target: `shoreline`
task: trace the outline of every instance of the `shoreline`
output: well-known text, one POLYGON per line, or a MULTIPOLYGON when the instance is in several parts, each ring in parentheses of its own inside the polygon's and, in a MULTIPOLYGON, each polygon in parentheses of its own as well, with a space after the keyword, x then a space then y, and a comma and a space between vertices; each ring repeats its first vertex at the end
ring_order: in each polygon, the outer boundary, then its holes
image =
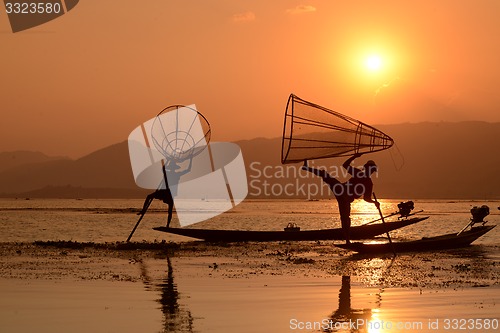
POLYGON ((497 253, 498 246, 487 246, 495 251, 486 251, 484 245, 474 245, 464 248, 438 252, 402 253, 393 258, 392 254, 380 256, 353 255, 347 251, 334 247, 332 241, 294 243, 290 242, 246 243, 223 244, 199 242, 189 242, 177 243, 170 242, 92 243, 65 241, 18 243, 0 243, 0 278, 15 279, 40 278, 45 277, 52 278, 72 276, 78 279, 93 279, 114 280, 113 275, 129 281, 137 281, 141 279, 138 271, 133 267, 135 263, 150 260, 161 262, 170 259, 189 259, 199 261, 202 267, 209 268, 215 266, 217 271, 228 277, 241 278, 249 278, 260 275, 267 276, 277 275, 290 276, 312 276, 325 278, 339 276, 356 276, 367 286, 377 286, 426 289, 445 288, 496 287, 500 286, 500 257, 491 254, 497 253))

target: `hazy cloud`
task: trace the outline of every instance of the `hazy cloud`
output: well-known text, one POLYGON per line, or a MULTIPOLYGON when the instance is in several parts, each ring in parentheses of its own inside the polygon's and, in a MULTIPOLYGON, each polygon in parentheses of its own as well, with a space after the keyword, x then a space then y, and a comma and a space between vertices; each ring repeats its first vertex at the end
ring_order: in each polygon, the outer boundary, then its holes
POLYGON ((311 12, 315 12, 316 10, 317 9, 313 6, 309 5, 298 5, 298 6, 286 10, 287 13, 293 15, 311 12))
POLYGON ((383 90, 388 88, 392 85, 401 80, 399 77, 396 77, 394 78, 388 82, 384 83, 375 90, 373 98, 375 99, 383 90))
POLYGON ((410 92, 411 88, 408 87, 408 82, 407 82, 399 77, 395 77, 389 81, 384 83, 374 90, 374 94, 372 97, 372 101, 373 105, 384 105, 390 101, 396 100, 402 96, 406 96, 407 97, 413 93, 410 92))
POLYGON ((246 11, 248 12, 234 14, 232 17, 232 21, 237 23, 248 22, 254 21, 256 17, 254 13, 250 11, 246 11))

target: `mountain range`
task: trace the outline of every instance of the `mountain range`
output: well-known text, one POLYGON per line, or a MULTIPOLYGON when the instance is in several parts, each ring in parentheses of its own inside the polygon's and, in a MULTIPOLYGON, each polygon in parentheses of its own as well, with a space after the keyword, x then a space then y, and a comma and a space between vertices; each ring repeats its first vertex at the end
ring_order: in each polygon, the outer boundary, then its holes
MULTIPOLYGON (((368 159, 375 160, 380 170, 374 179, 375 189, 379 198, 417 199, 467 199, 490 200, 500 199, 500 182, 498 144, 500 140, 500 123, 472 122, 460 122, 454 123, 443 122, 439 123, 413 123, 375 126, 395 139, 396 146, 387 151, 362 156, 353 163, 360 166, 368 159)), ((50 157, 38 152, 12 152, 0 153, 0 197, 87 198, 142 198, 150 191, 138 188, 135 184, 130 165, 127 142, 125 141, 104 148, 78 159, 63 157, 50 157)), ((280 162, 281 138, 257 138, 255 139, 235 142, 241 147, 246 166, 250 198, 326 198, 331 197, 327 189, 318 194, 313 192, 321 188, 320 178, 299 171, 300 164, 282 166, 280 162)), ((329 170, 344 163, 342 158, 310 161, 313 166, 324 166, 329 170)))

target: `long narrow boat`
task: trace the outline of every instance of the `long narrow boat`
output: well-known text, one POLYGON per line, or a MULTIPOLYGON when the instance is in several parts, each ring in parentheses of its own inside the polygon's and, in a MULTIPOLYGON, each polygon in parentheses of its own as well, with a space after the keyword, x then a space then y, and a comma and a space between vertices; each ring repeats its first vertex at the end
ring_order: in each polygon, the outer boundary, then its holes
MULTIPOLYGON (((297 230, 271 231, 226 230, 161 227, 154 228, 154 230, 190 237, 212 242, 234 242, 257 241, 261 242, 268 241, 303 241, 326 240, 340 240, 344 239, 341 228, 331 229, 309 230, 295 231, 297 230)), ((355 240, 372 238, 390 231, 394 230, 420 222, 427 219, 429 217, 415 217, 398 221, 351 227, 350 232, 351 239, 355 240)))
POLYGON ((466 231, 459 233, 448 234, 434 237, 425 237, 419 240, 402 242, 384 243, 362 244, 364 243, 338 244, 335 246, 363 254, 371 254, 392 253, 394 250, 396 253, 405 252, 411 252, 430 251, 451 249, 469 246, 474 241, 494 228, 495 224, 491 226, 481 226, 473 227, 466 231))

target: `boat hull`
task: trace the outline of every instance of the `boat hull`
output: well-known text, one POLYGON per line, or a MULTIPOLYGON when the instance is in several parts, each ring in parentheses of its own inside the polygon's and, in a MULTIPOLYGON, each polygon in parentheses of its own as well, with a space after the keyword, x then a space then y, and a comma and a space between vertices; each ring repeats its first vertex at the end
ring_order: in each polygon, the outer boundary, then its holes
POLYGON ((494 228, 495 225, 491 226, 484 226, 474 227, 458 235, 457 233, 443 235, 434 237, 423 238, 415 241, 401 242, 386 243, 380 244, 365 244, 361 243, 341 244, 335 246, 363 254, 372 254, 391 253, 394 251, 398 253, 405 252, 414 252, 433 251, 459 248, 469 246, 474 241, 494 228))
MULTIPOLYGON (((212 242, 234 242, 257 241, 261 242, 270 241, 304 241, 327 240, 343 240, 344 238, 341 228, 331 229, 292 231, 256 231, 234 230, 222 230, 200 229, 187 228, 155 227, 154 230, 180 235, 212 242)), ((414 218, 405 220, 360 226, 351 227, 350 232, 351 239, 356 240, 372 238, 390 231, 394 230, 420 222, 427 219, 429 217, 416 217, 414 218)))

